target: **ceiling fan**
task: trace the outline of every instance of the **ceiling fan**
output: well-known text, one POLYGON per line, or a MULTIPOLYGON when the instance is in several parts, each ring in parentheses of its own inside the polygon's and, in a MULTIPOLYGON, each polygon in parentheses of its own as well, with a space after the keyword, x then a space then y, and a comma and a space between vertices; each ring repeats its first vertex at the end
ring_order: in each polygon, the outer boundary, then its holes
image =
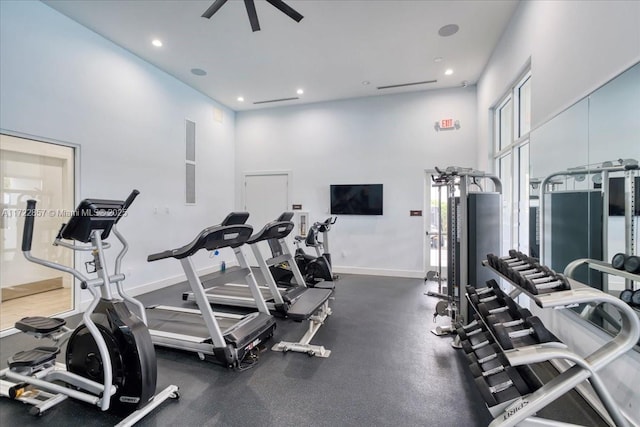
MULTIPOLYGON (((300 22, 303 18, 303 16, 295 10, 286 4, 281 0, 266 0, 266 1, 297 22, 300 22)), ((260 26, 255 7, 254 0, 244 0, 245 5, 253 32, 260 31, 260 26)), ((202 17, 209 19, 228 1, 226 0, 217 0, 203 13, 202 17)))

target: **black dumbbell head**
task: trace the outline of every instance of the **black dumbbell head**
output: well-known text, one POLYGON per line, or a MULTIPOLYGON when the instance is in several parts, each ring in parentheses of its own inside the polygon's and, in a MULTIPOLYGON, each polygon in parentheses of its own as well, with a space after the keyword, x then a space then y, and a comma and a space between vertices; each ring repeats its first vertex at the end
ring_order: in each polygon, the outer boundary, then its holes
POLYGON ((524 308, 519 308, 517 312, 518 313, 517 316, 519 319, 526 319, 532 316, 532 314, 528 309, 524 308))
POLYGON ((504 301, 509 311, 512 316, 513 317, 518 314, 519 311, 521 307, 511 298, 509 296, 505 296, 504 301))
POLYGON ((640 289, 634 291, 632 296, 631 299, 631 305, 635 307, 640 308, 640 289))
POLYGON ((478 389, 483 398, 488 406, 491 407, 497 405, 497 401, 489 386, 483 377, 476 377, 475 380, 478 389))
POLYGON ((626 290, 621 291, 620 295, 620 299, 624 302, 628 304, 632 303, 631 302, 632 296, 634 292, 633 291, 629 289, 624 289, 626 290))
POLYGON ((495 324, 493 330, 494 328, 494 333, 497 341, 504 350, 509 350, 514 348, 507 328, 500 324, 495 324))
POLYGON ((517 369, 513 367, 509 366, 505 368, 505 371, 509 377, 520 394, 522 395, 526 394, 530 392, 530 388, 519 373, 517 369))
POLYGON ((613 268, 620 270, 624 270, 624 265, 627 257, 626 254, 622 253, 616 253, 612 258, 611 264, 613 268))
POLYGON ((552 335, 542 322, 537 316, 531 316, 525 320, 524 326, 527 328, 531 328, 533 332, 533 336, 536 338, 539 343, 543 343, 548 342, 553 340, 552 335))
POLYGON ((640 273, 640 257, 631 255, 633 256, 628 256, 624 263, 624 268, 627 272, 635 274, 640 273))

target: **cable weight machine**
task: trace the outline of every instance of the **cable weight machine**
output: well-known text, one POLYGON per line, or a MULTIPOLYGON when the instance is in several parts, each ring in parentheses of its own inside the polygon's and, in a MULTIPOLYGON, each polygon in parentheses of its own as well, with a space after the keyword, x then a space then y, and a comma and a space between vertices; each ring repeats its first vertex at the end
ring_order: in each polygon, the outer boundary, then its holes
MULTIPOLYGON (((432 175, 432 180, 436 185, 447 189, 447 259, 446 294, 432 292, 427 294, 443 299, 436 304, 434 323, 438 316, 446 316, 451 320, 448 325, 435 327, 431 332, 439 336, 447 335, 454 332, 457 323, 466 324, 469 316, 466 298, 462 298, 465 286, 483 284, 494 276, 483 268, 481 263, 487 253, 500 253, 501 231, 502 183, 497 176, 469 168, 450 166, 443 170, 435 168, 437 174, 432 175)), ((439 255, 438 272, 442 271, 442 259, 439 255)), ((451 345, 459 347, 458 338, 451 345)))

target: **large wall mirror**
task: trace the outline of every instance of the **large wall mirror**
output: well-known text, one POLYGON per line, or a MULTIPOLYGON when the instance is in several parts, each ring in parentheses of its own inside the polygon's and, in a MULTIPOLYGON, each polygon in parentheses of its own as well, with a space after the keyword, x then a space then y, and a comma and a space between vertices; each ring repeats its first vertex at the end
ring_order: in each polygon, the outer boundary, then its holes
MULTIPOLYGON (((616 253, 640 256, 640 170, 637 165, 640 160, 640 63, 638 63, 530 133, 530 157, 530 254, 540 257, 542 263, 559 272, 563 271, 569 262, 582 257, 610 262, 616 253)), ((619 297, 624 289, 638 291, 635 297, 640 299, 640 282, 595 270, 584 265, 575 270, 573 277, 584 283, 619 297)), ((606 307, 584 307, 577 307, 575 311, 607 331, 614 332, 619 326, 619 319, 606 307)), ((640 305, 634 308, 640 316, 640 305)), ((627 291, 624 296, 632 295, 627 291)))

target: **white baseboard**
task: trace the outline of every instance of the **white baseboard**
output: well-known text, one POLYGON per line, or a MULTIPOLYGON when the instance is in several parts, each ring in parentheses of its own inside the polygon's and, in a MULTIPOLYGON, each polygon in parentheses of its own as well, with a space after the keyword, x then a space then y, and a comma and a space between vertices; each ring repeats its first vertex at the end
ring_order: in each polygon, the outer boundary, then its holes
POLYGON ((390 277, 415 278, 424 278, 425 274, 423 271, 407 270, 378 269, 362 267, 333 266, 332 271, 338 274, 351 274, 368 275, 390 277))
MULTIPOLYGON (((129 296, 134 297, 158 290, 183 282, 187 280, 185 274, 181 274, 175 276, 131 287, 128 286, 126 278, 125 280, 124 287, 125 291, 129 296)), ((220 270, 220 266, 218 265, 207 267, 197 270, 198 276, 202 276, 216 272, 220 270)), ((91 302, 91 298, 81 301, 80 307, 80 311, 84 312, 91 302)), ((233 261, 226 264, 229 267, 238 266, 237 262, 233 261)))

